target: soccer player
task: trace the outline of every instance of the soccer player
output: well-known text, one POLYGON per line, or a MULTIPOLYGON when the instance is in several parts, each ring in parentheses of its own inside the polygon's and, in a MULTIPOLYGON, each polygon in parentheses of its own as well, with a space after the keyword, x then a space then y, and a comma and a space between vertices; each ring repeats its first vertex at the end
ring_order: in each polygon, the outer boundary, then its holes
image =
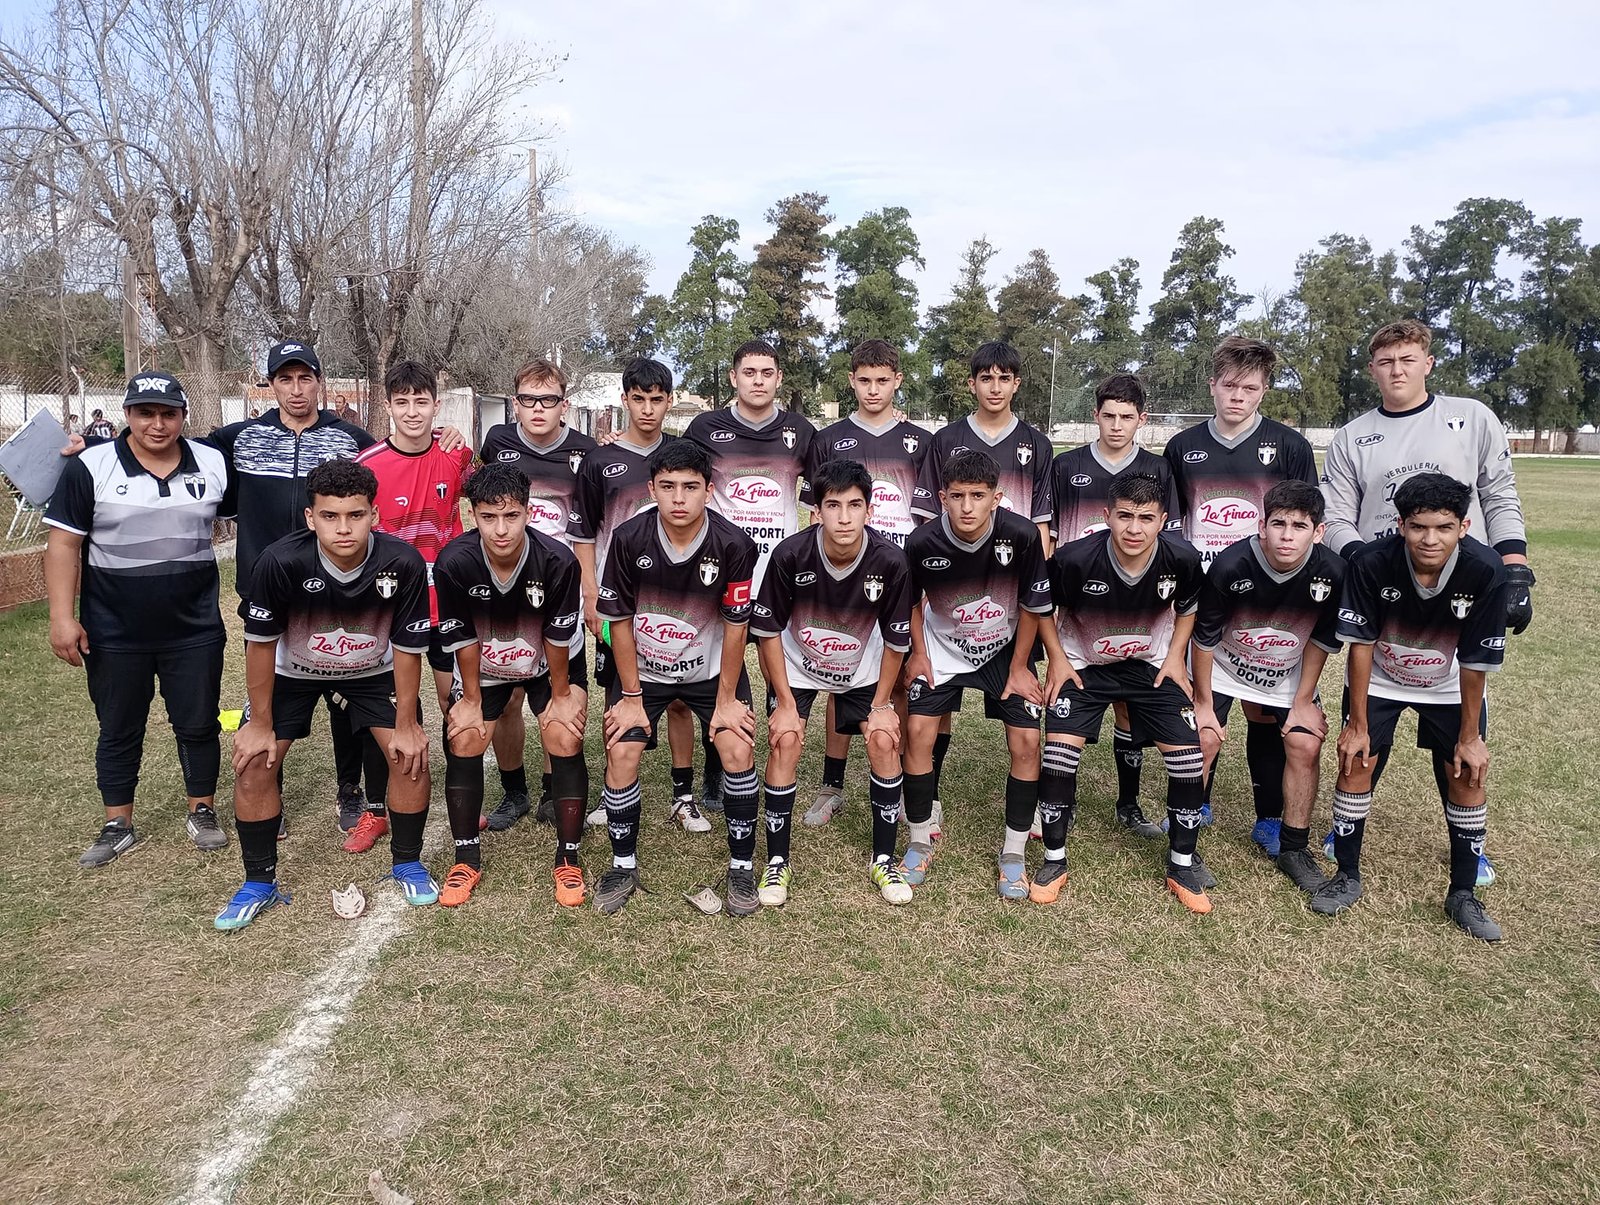
POLYGON ((377 481, 369 468, 336 458, 318 465, 307 476, 306 530, 284 537, 261 552, 256 561, 245 614, 247 717, 234 739, 235 812, 246 881, 214 920, 219 930, 247 927, 262 909, 289 899, 276 885, 276 843, 282 802, 277 770, 293 742, 309 734, 309 719, 318 698, 327 695, 357 730, 369 732, 397 772, 391 779, 389 804, 392 874, 411 905, 435 903, 439 889, 420 861, 430 790, 427 742, 418 698, 422 663, 431 630, 425 565, 420 554, 400 539, 375 530, 377 481))
POLYGON ((809 716, 819 693, 834 699, 837 729, 864 736, 872 769, 871 786, 873 859, 869 876, 888 903, 908 903, 913 893, 894 859, 903 783, 899 752, 901 724, 892 698, 909 644, 911 602, 909 573, 904 555, 890 540, 867 527, 874 481, 863 464, 833 459, 816 468, 810 480, 820 523, 779 543, 755 604, 751 630, 759 638, 761 663, 768 690, 769 751, 765 767, 765 812, 768 860, 757 891, 762 905, 783 906, 791 886, 790 837, 798 766, 809 716))
MULTIPOLYGON (((1214 417, 1175 435, 1163 451, 1175 483, 1182 514, 1182 535, 1199 550, 1204 569, 1231 544, 1257 533, 1265 493, 1281 479, 1317 483, 1314 453, 1303 435, 1259 413, 1278 359, 1271 346, 1259 340, 1230 336, 1223 339, 1214 352, 1209 386, 1215 409, 1214 417)), ((1286 761, 1278 725, 1270 715, 1248 701, 1241 706, 1251 726, 1245 749, 1258 817, 1282 819, 1281 783, 1286 761)), ((1271 842, 1261 848, 1274 859, 1281 849, 1271 842)), ((1203 807, 1204 823, 1212 823, 1209 799, 1203 807)))
MULTIPOLYGON (((1369 371, 1380 389, 1381 405, 1349 422, 1335 433, 1324 463, 1323 484, 1328 510, 1327 542, 1347 558, 1362 543, 1394 534, 1398 521, 1393 495, 1404 481, 1418 472, 1440 472, 1472 487, 1468 516, 1477 539, 1492 546, 1507 567, 1508 593, 1507 626, 1518 635, 1531 623, 1534 574, 1528 562, 1526 530, 1504 427, 1489 408, 1476 400, 1432 394, 1426 383, 1433 367, 1430 328, 1413 318, 1380 327, 1369 342, 1369 371)), ((1494 869, 1486 854, 1479 865, 1479 886, 1494 882, 1494 869)))
MULTIPOLYGON (((1342 648, 1335 628, 1345 567, 1343 560, 1323 543, 1324 503, 1319 489, 1300 481, 1283 481, 1266 492, 1258 534, 1235 543, 1216 557, 1201 592, 1192 645, 1194 707, 1200 742, 1209 769, 1225 737, 1232 701, 1255 703, 1279 725, 1286 761, 1281 783, 1281 817, 1258 816, 1252 838, 1263 849, 1278 841, 1277 867, 1304 892, 1313 893, 1325 880, 1307 849, 1310 819, 1318 788, 1319 760, 1327 728, 1316 687, 1328 655, 1342 648), (1263 826, 1278 832, 1262 834, 1263 826)), ((1252 740, 1260 726, 1252 724, 1248 728, 1252 740)))
POLYGON ((117 433, 114 425, 106 418, 102 409, 97 408, 92 411, 92 420, 85 428, 83 433, 86 442, 96 440, 104 441, 114 439, 117 433))
POLYGON ((1392 749, 1398 719, 1408 708, 1418 713, 1417 747, 1430 750, 1450 841, 1450 877, 1444 910, 1453 922, 1475 938, 1498 942, 1502 933, 1474 892, 1486 829, 1487 719, 1486 678, 1503 664, 1509 571, 1500 557, 1469 535, 1472 488, 1444 474, 1419 472, 1394 492, 1400 533, 1368 542, 1350 561, 1343 588, 1337 634, 1349 644, 1344 727, 1338 740, 1339 774, 1334 796, 1334 835, 1338 872, 1310 897, 1311 910, 1331 916, 1353 905, 1364 895, 1359 863, 1365 828, 1374 793, 1392 749))
POLYGON ((1154 741, 1166 764, 1168 837, 1166 887, 1190 910, 1204 915, 1213 908, 1206 889, 1213 883, 1195 851, 1203 798, 1203 764, 1185 661, 1203 576, 1197 551, 1176 533, 1162 533, 1167 521, 1163 487, 1155 477, 1128 474, 1110 484, 1105 514, 1108 530, 1059 546, 1049 561, 1050 591, 1056 602, 1055 621, 1040 630, 1048 654, 1046 730, 1040 797, 1044 860, 1027 895, 1037 903, 1054 903, 1067 879, 1065 843, 1076 805, 1077 772, 1083 745, 1097 739, 1106 707, 1119 700, 1127 703, 1130 717, 1154 741))
POLYGON ((563 545, 529 527, 526 479, 511 466, 495 464, 481 468, 465 486, 477 528, 455 538, 440 554, 433 574, 438 594, 438 640, 446 653, 453 654, 456 680, 446 720, 446 800, 455 846, 455 861, 441 888, 440 903, 451 907, 466 903, 481 878, 480 816, 484 793, 483 754, 510 701, 520 692, 539 721, 542 739, 551 759, 557 833, 555 896, 558 905, 576 907, 584 900, 584 879, 578 856, 589 780, 581 749, 587 714, 586 683, 568 679, 571 632, 579 627, 580 577, 575 556, 563 545))
POLYGON ((178 379, 151 371, 128 380, 124 401, 125 433, 68 461, 43 519, 49 530, 44 562, 53 653, 72 666, 83 665, 100 729, 95 760, 105 819, 99 835, 78 860, 82 867, 104 866, 139 842, 132 816, 150 704, 158 681, 176 741, 188 799, 187 832, 197 848, 210 852, 228 844, 214 809, 220 762, 218 709, 226 634, 219 610, 219 579, 211 532, 229 484, 226 461, 215 449, 180 435, 189 403, 178 379), (79 615, 72 613, 82 586, 79 615))
MULTIPOLYGON (((570 404, 567 398, 568 379, 562 367, 547 358, 535 358, 522 365, 515 374, 513 388, 516 423, 494 425, 485 437, 479 456, 484 464, 501 463, 517 468, 530 481, 529 506, 531 527, 571 548, 567 532, 578 473, 587 455, 596 449, 596 440, 566 425, 570 404)), ((501 717, 493 744, 504 796, 488 817, 490 831, 506 831, 531 810, 524 763, 526 732, 519 698, 501 717)), ((574 633, 570 664, 573 677, 588 682, 582 627, 574 633)), ((539 809, 543 818, 553 819, 551 769, 546 758, 539 809)))
MULTIPOLYGON (((1134 473, 1154 477, 1161 483, 1169 528, 1178 526, 1180 510, 1170 469, 1165 459, 1136 445, 1137 432, 1146 423, 1146 392, 1137 374, 1117 373, 1100 382, 1095 391, 1096 441, 1059 454, 1052 463, 1052 490, 1055 506, 1050 535, 1058 543, 1070 542, 1104 529, 1109 486, 1123 475, 1134 473)), ((1133 743, 1126 707, 1119 701, 1113 705, 1114 760, 1118 779, 1117 822, 1143 838, 1160 838, 1162 829, 1144 816, 1138 800, 1144 750, 1133 743)))
MULTIPOLYGON (((598 591, 615 527, 652 506, 647 465, 651 454, 671 438, 661 428, 672 402, 672 370, 656 360, 641 358, 633 360, 623 372, 622 399, 629 426, 615 439, 590 453, 579 471, 568 524, 568 535, 582 572, 584 623, 596 640, 596 680, 601 687, 609 686, 613 656, 598 609, 598 591)), ((667 721, 673 784, 672 819, 690 833, 709 832, 711 827, 693 796, 693 718, 685 707, 668 709, 667 721)), ((604 805, 587 817, 591 824, 605 823, 604 805)))
POLYGON ((942 718, 960 708, 964 688, 976 689, 984 695, 986 716, 1005 724, 1010 764, 1005 790, 1005 834, 999 861, 998 893, 1008 900, 1028 897, 1023 855, 1039 794, 1041 688, 1033 668, 1032 651, 1042 616, 1053 610, 1039 526, 1005 507, 999 490, 1000 470, 989 452, 965 449, 943 464, 942 517, 917 528, 906 544, 915 601, 911 622, 911 653, 903 670, 908 686, 908 731, 904 789, 909 838, 901 870, 913 887, 926 880, 933 856, 934 747, 942 718))
MULTIPOLYGON (((857 402, 855 412, 820 432, 812 442, 807 468, 807 498, 815 496, 814 474, 823 463, 844 458, 864 465, 873 480, 867 526, 902 548, 918 520, 912 513, 912 502, 931 443, 931 436, 916 424, 894 417, 895 398, 903 380, 897 351, 884 340, 868 339, 851 352, 850 383, 857 402)), ((806 826, 826 825, 844 806, 844 785, 851 734, 838 728, 834 695, 829 695, 822 788, 802 818, 806 826)))
POLYGON ((730 914, 747 917, 760 909, 753 871, 758 795, 753 758, 755 723, 744 657, 757 552, 754 542, 730 521, 707 509, 713 472, 709 454, 693 440, 679 439, 663 444, 649 458, 650 491, 657 508, 624 522, 615 531, 600 588, 599 614, 610 622, 615 671, 605 722, 607 756, 604 796, 614 865, 599 878, 594 897, 598 910, 615 914, 639 886, 637 844, 641 806, 639 767, 642 752, 658 719, 673 700, 682 700, 707 726, 726 770, 723 785, 729 852, 726 905, 730 914))

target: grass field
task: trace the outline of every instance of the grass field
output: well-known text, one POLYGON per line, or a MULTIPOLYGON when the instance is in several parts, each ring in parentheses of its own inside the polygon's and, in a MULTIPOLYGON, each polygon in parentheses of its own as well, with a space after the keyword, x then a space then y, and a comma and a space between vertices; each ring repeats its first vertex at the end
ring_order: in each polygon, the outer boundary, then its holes
MULTIPOLYGON (((1398 749, 1368 825, 1365 902, 1332 924, 1315 917, 1246 839, 1252 817, 1239 747, 1225 751, 1217 823, 1200 846, 1221 882, 1212 916, 1194 918, 1163 893, 1157 850, 1113 831, 1109 748, 1087 753, 1070 889, 1055 908, 1002 904, 993 893, 1004 745, 974 705, 961 718, 944 785, 948 836, 933 878, 907 908, 885 907, 866 878, 865 758, 852 757, 849 813, 829 829, 796 833, 796 890, 789 907, 741 922, 692 914, 678 893, 720 875, 725 843, 667 827, 664 755, 649 764, 641 858, 647 887, 618 917, 556 910, 550 897, 551 830, 527 822, 485 844, 486 881, 467 909, 408 909, 329 1045, 239 1182, 233 1200, 283 1203, 363 1201, 370 1167, 423 1203, 529 1201, 1426 1201, 1579 1200, 1600 1198, 1600 933, 1595 923, 1600 847, 1595 768, 1600 725, 1590 691, 1600 642, 1600 463, 1519 463, 1538 573, 1537 617, 1491 685, 1490 846, 1502 877, 1486 896, 1508 939, 1496 948, 1470 941, 1444 920, 1443 818, 1423 754, 1398 749)), ((185 1199, 202 1158, 231 1132, 254 1069, 298 1020, 320 972, 383 922, 335 920, 327 890, 356 878, 381 902, 387 847, 352 858, 335 841, 326 735, 291 754, 282 878, 299 896, 238 935, 214 933, 210 917, 241 879, 236 847, 202 858, 185 838, 171 737, 153 726, 139 804, 144 845, 103 872, 80 872, 75 859, 97 826, 92 717, 80 674, 49 656, 42 606, 0 618, 0 1201, 151 1202, 185 1199)), ((801 778, 801 807, 817 783, 821 747, 814 731, 801 778)), ((436 754, 433 841, 443 834, 442 761, 436 754)), ((603 835, 584 848, 591 875, 603 867, 603 835)), ((242 659, 234 639, 228 691, 241 691, 242 659)))

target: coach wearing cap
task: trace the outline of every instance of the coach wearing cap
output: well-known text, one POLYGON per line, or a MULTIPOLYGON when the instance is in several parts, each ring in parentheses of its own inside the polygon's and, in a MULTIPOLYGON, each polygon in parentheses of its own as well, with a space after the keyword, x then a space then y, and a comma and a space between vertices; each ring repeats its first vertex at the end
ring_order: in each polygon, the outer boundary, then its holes
POLYGON ((229 842, 213 810, 220 758, 218 713, 225 633, 219 609, 219 579, 211 533, 228 488, 227 463, 218 450, 180 435, 189 403, 179 380, 162 372, 147 372, 128 381, 124 404, 127 427, 118 438, 89 447, 68 462, 45 515, 49 531, 45 559, 52 651, 71 666, 83 665, 100 728, 95 762, 106 819, 99 835, 78 860, 85 867, 103 866, 138 843, 132 816, 149 710, 158 680, 176 740, 188 801, 187 831, 198 849, 215 851, 229 842))

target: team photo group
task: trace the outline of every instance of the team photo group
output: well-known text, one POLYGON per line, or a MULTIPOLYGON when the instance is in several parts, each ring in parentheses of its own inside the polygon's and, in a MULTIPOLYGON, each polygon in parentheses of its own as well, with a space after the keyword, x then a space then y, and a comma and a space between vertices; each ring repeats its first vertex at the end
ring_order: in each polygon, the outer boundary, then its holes
POLYGON ((895 906, 936 885, 946 807, 1001 820, 993 883, 1000 898, 1051 906, 1064 898, 1082 758, 1110 721, 1117 832, 1144 843, 1176 906, 1208 914, 1216 881, 1200 854, 1219 759, 1244 753, 1256 815, 1249 838, 1321 915, 1337 915, 1361 900, 1364 831, 1405 711, 1433 768, 1450 847, 1443 913, 1472 938, 1501 939, 1478 890, 1495 881, 1487 835, 1487 679, 1531 620, 1533 575, 1505 430, 1486 405, 1429 391, 1431 331, 1408 319, 1373 334, 1369 367, 1383 402, 1335 432, 1320 471, 1306 438, 1260 412, 1278 359, 1267 343, 1232 335, 1214 349, 1211 417, 1172 436, 1159 454, 1139 445, 1147 397, 1137 374, 1116 373, 1095 388, 1093 441, 1064 451, 1012 410, 1024 366, 1013 346, 989 342, 970 356, 971 414, 931 432, 898 411, 899 355, 887 342, 866 340, 849 358, 855 412, 822 429, 779 404, 783 368, 769 343, 748 341, 732 357, 733 403, 666 435, 674 374, 660 361, 636 359, 621 376, 623 428, 599 442, 568 425, 568 379, 555 361, 531 359, 511 382, 513 420, 489 429, 479 447, 440 419, 437 378, 418 362, 395 363, 383 382, 392 433, 382 442, 323 407, 322 364, 309 344, 276 343, 264 367, 276 404, 262 415, 189 439, 183 383, 158 371, 128 381, 122 432, 75 437, 46 517, 51 649, 83 672, 99 725, 95 764, 104 824, 79 864, 108 867, 142 839, 133 808, 147 722, 159 686, 188 796, 187 835, 201 851, 232 842, 219 801, 223 707, 244 707, 231 747, 233 821, 245 882, 214 918, 218 930, 242 929, 291 894, 278 880, 285 761, 324 703, 334 752, 333 804, 345 850, 360 855, 387 837, 396 887, 410 904, 461 907, 493 883, 486 832, 504 832, 528 815, 554 826, 553 900, 616 914, 640 887, 646 812, 728 846, 725 879, 690 902, 739 917, 782 906, 804 883, 804 828, 827 825, 846 809, 846 766, 856 737, 865 743, 871 840, 862 882, 895 906), (1007 768, 979 798, 941 798, 941 776, 967 692, 1004 731, 1007 768), (233 517, 246 700, 223 700, 225 627, 212 525, 233 517), (436 794, 429 753, 442 751, 451 852, 424 866, 424 832, 436 794), (665 736, 672 797, 645 798, 640 765, 665 736), (821 779, 798 798, 805 734, 822 729, 821 779), (583 842, 590 827, 610 843, 605 866, 585 874, 583 842), (1145 769, 1158 753, 1164 803, 1146 807, 1145 769), (1329 657, 1343 660, 1338 697, 1318 693, 1329 657), (421 697, 431 688, 444 724, 428 732, 421 697), (1319 770, 1329 741, 1338 754, 1331 792, 1319 770), (500 801, 486 798, 486 756, 492 752, 500 801))

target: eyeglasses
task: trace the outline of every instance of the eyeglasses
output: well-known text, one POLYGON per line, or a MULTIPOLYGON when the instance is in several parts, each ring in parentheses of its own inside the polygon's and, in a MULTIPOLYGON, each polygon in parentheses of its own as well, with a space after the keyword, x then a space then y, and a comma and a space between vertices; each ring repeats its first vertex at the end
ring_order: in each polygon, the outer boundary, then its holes
POLYGON ((555 409, 565 402, 564 396, 555 394, 533 394, 517 393, 514 398, 517 404, 525 408, 555 409))

